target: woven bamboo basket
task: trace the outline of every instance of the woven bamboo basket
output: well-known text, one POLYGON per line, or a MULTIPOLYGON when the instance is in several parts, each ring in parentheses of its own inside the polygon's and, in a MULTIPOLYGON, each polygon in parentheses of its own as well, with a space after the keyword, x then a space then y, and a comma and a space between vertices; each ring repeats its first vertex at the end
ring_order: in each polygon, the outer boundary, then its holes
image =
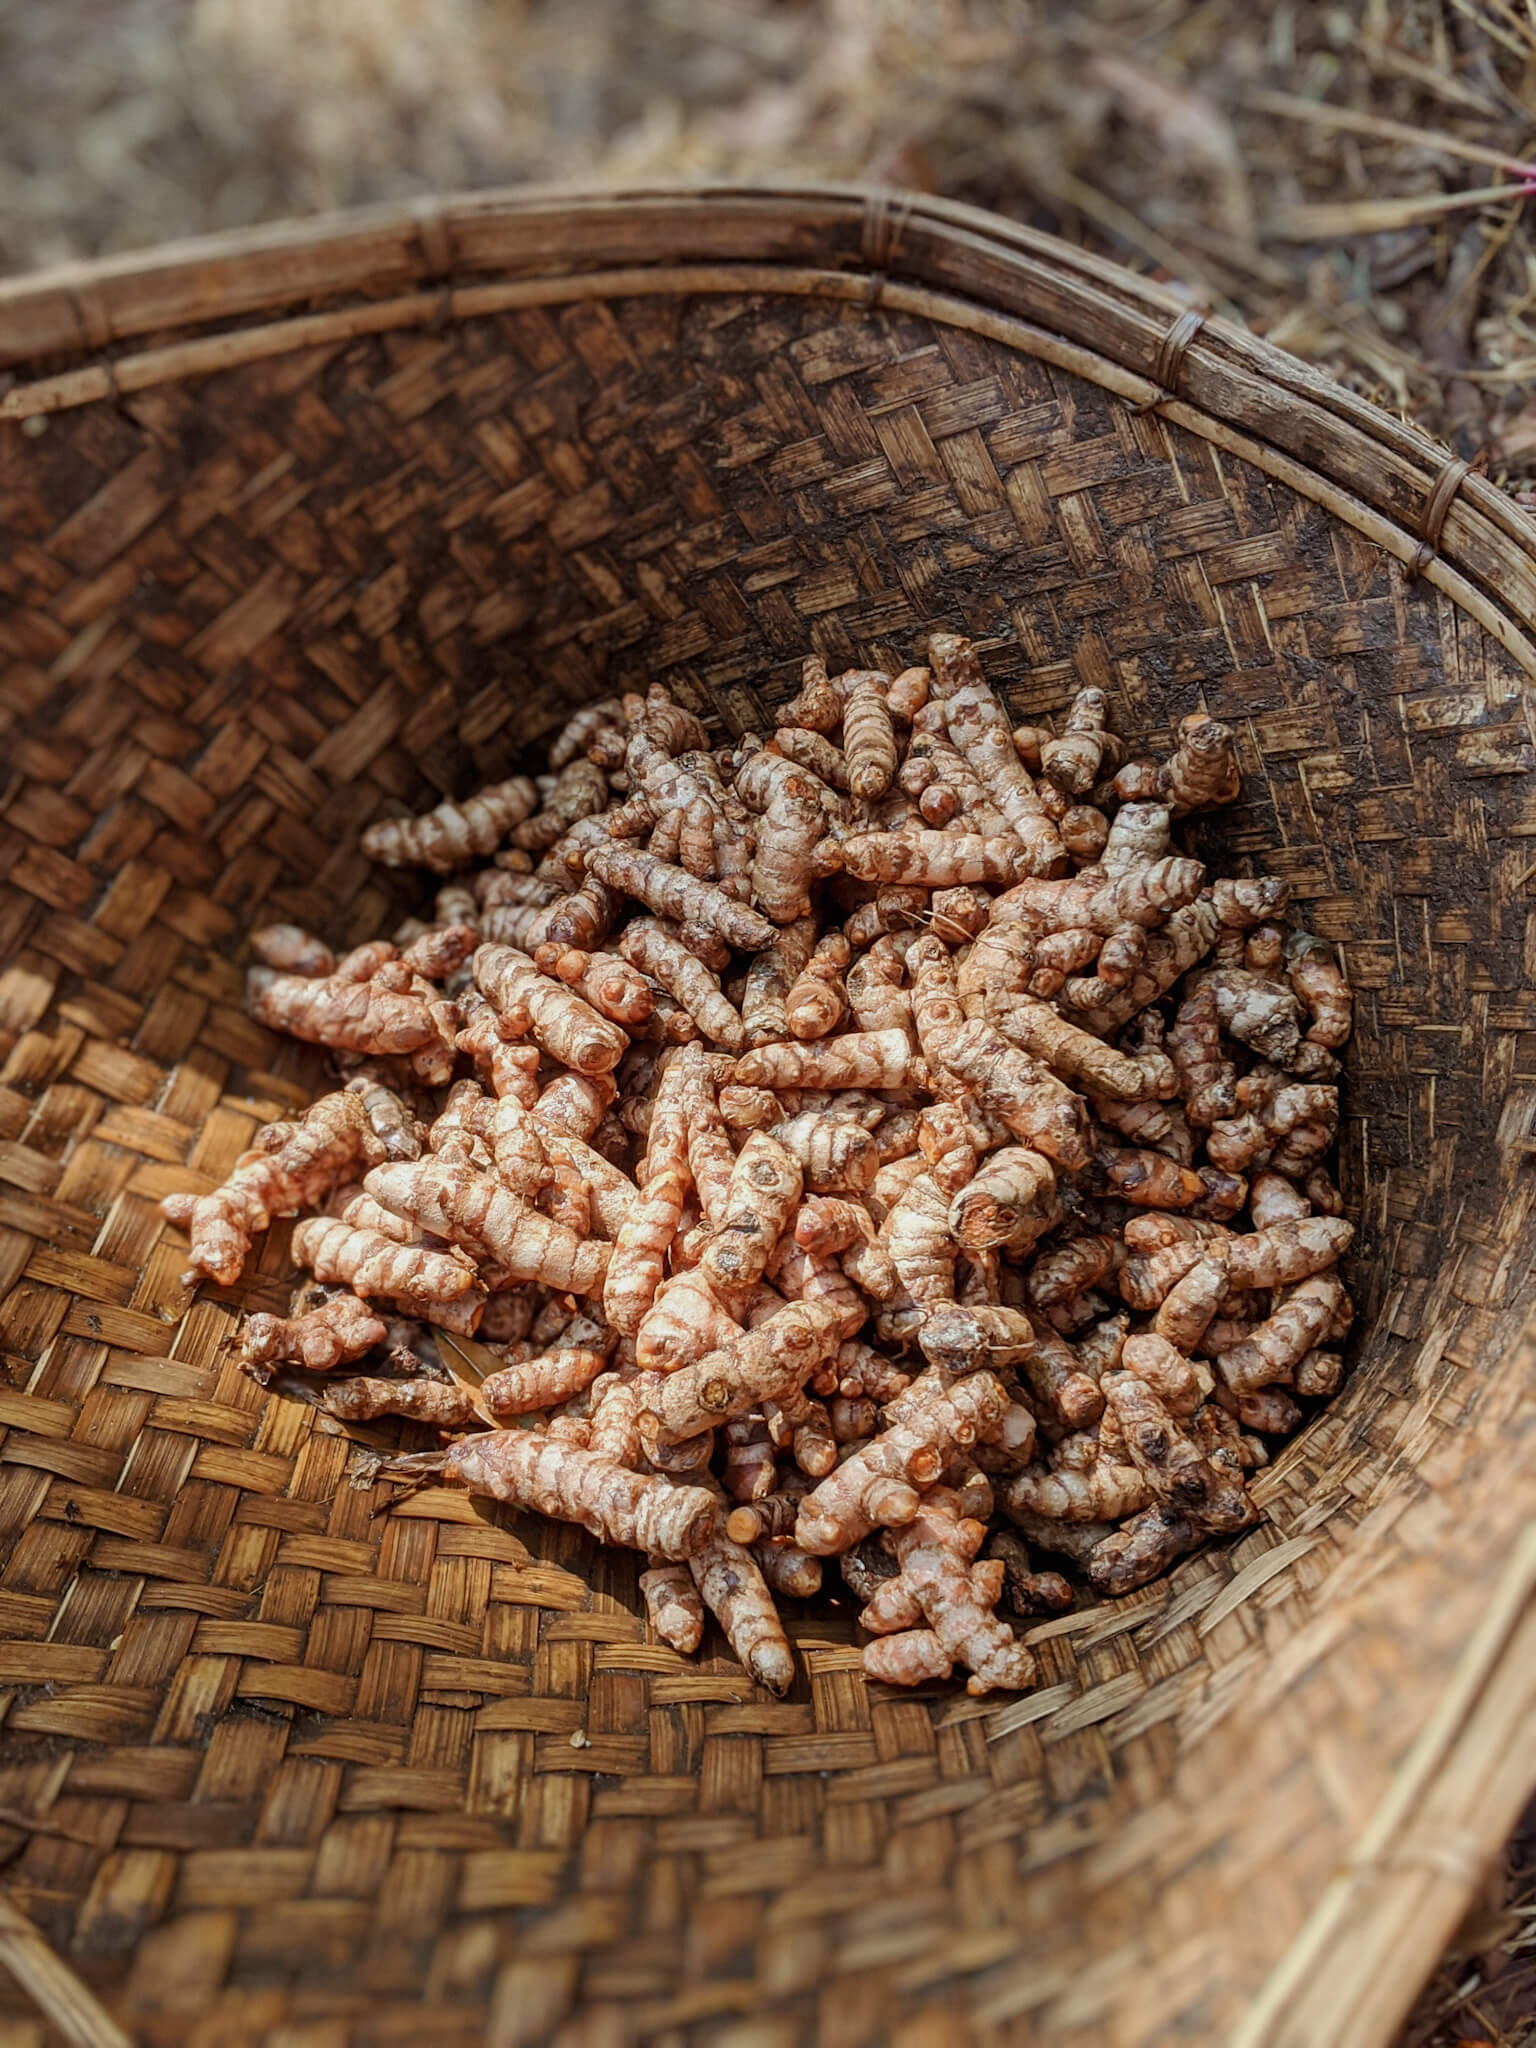
POLYGON ((938 201, 845 189, 486 195, 228 237, 0 285, 0 1782, 0 2034, 7 2041, 362 2048, 408 2040, 581 2048, 1207 2042, 1250 2048, 1367 2048, 1386 2041, 1477 1890, 1536 1774, 1536 1484, 1529 1159, 1536 1094, 1530 677, 1536 673, 1536 530, 1491 486, 1406 425, 1161 288, 1003 221, 938 201), (1157 740, 1199 703, 1245 734, 1248 796, 1213 845, 1289 878, 1312 926, 1341 944, 1359 994, 1344 1143, 1362 1336, 1346 1390, 1257 1483, 1263 1524, 1133 1595, 1033 1629, 1043 1683, 1003 1702, 866 1685, 847 1600, 794 1620, 805 1676, 785 1703, 756 1693, 725 1652, 687 1663, 646 1640, 630 1559, 436 1490, 379 1519, 346 1483, 349 1433, 241 1378, 230 1352, 241 1309, 287 1300, 283 1229, 239 1288, 184 1301, 157 1199, 226 1168, 260 1120, 308 1097, 320 1068, 242 1014, 241 935, 260 918, 295 918, 351 943, 397 917, 401 890, 356 851, 369 817, 501 774, 580 700, 655 675, 738 731, 792 693, 802 652, 898 664, 942 622, 970 632, 1021 718, 1052 714, 1083 681, 1110 688, 1120 730, 1157 740))

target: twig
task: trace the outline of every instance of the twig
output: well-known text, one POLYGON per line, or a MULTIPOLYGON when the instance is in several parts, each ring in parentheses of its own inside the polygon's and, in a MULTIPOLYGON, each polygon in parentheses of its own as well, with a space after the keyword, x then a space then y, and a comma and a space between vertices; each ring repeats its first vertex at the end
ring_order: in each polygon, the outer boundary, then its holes
POLYGON ((1500 185, 1459 192, 1411 195, 1369 200, 1307 204, 1277 210, 1265 223, 1265 233, 1279 240, 1305 242, 1377 233, 1423 224, 1464 210, 1519 198, 1536 191, 1536 173, 1529 185, 1500 185))
POLYGON ((1360 46, 1368 64, 1384 73, 1401 77, 1418 86, 1421 90, 1478 113, 1488 119, 1500 119, 1503 110, 1485 96, 1459 78, 1403 51, 1391 42, 1362 37, 1360 46))
POLYGON ((1486 146, 1467 142, 1444 131, 1420 128, 1414 125, 1313 100, 1296 95, 1257 89, 1244 95, 1244 103, 1255 111, 1399 142, 1504 170, 1522 179, 1536 177, 1536 166, 1486 146))
POLYGON ((1467 0, 1450 0, 1453 9, 1476 26, 1485 35, 1523 61, 1529 61, 1532 54, 1532 44, 1528 37, 1523 41, 1491 21, 1467 0))

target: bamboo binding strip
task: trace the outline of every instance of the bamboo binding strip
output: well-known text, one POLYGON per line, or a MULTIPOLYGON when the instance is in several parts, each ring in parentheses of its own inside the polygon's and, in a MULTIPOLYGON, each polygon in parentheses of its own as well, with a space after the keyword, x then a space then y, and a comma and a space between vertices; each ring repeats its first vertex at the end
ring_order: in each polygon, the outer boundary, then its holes
POLYGON ((1536 1001, 1527 985, 1536 549, 1510 501, 1418 433, 1170 292, 1011 224, 916 194, 760 189, 475 195, 232 236, 0 285, 0 1699, 0 1845, 8 1894, 0 2020, 30 2044, 95 2022, 149 2045, 282 2040, 609 2043, 1148 2044, 1179 2036, 1281 2048, 1387 2043, 1536 1775, 1530 1212, 1536 1001), (341 1426, 255 1388, 230 1363, 240 1311, 287 1300, 283 1229, 239 1288, 184 1302, 159 1196, 225 1170, 258 1121, 305 1100, 322 1069, 244 1018, 241 934, 265 917, 371 936, 410 896, 356 854, 370 817, 499 775, 584 698, 653 675, 734 730, 769 722, 811 644, 838 662, 903 660, 940 621, 970 632, 1021 719, 1051 716, 1085 680, 1108 688, 1118 729, 1156 741, 1197 702, 1240 725, 1249 789, 1219 855, 1281 872, 1360 990, 1344 1160, 1363 1333, 1345 1391, 1258 1483, 1265 1523, 1128 1598, 1033 1628, 1042 1686, 1002 1702, 865 1685, 847 1604, 825 1600, 793 1624, 807 1676, 787 1702, 757 1696, 725 1653, 687 1664, 645 1639, 630 1560, 438 1491, 371 1520, 341 1426))

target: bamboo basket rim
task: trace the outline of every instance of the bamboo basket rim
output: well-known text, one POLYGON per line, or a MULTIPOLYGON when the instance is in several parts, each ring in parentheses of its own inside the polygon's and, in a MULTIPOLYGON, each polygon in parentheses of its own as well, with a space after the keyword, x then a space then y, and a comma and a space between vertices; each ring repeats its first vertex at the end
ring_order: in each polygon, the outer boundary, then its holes
POLYGON ((1536 677, 1536 523, 1495 486, 1426 435, 1234 323, 1199 310, 1184 294, 982 209, 892 187, 789 181, 654 183, 623 194, 565 184, 496 189, 335 212, 221 233, 0 280, 0 419, 20 419, 341 337, 476 317, 519 304, 551 304, 608 294, 776 289, 916 312, 1011 340, 993 321, 1027 306, 1031 334, 1073 351, 1050 359, 1216 442, 1233 426, 1255 429, 1244 445, 1226 445, 1344 518, 1470 612, 1536 677), (319 300, 327 310, 125 355, 121 345, 169 326, 202 328, 319 300), (947 289, 958 266, 991 283, 997 302, 947 289), (504 287, 460 286, 453 279, 492 271, 504 287), (1195 404, 1214 374, 1217 410, 1195 404), (704 238, 719 261, 689 263, 704 238), (794 263, 810 244, 831 263, 794 263), (390 301, 376 297, 385 281, 407 287, 390 301))
MULTIPOLYGON (((1490 482, 1420 431, 1175 291, 1035 231, 957 202, 870 186, 787 181, 660 183, 621 193, 570 185, 477 192, 278 222, 0 280, 0 421, 18 422, 324 343, 487 316, 510 308, 649 294, 778 293, 921 315, 1019 348, 1181 426, 1323 506, 1443 593, 1536 678, 1536 524, 1490 482)), ((1235 2048, 1367 2048, 1385 2042, 1479 1887, 1536 1774, 1536 1521, 1514 1553, 1450 1680, 1378 1809, 1251 2007, 1235 2048), (1389 1957, 1401 1972, 1404 1952, 1414 1957, 1412 1985, 1375 1988, 1389 1957), (1450 1788, 1471 1816, 1463 1825, 1436 1806, 1435 1787, 1450 1788)), ((33 1967, 29 1989, 62 2025, 73 1975, 61 1962, 57 1976, 33 1967)), ((0 1961, 18 1938, 0 1891, 0 1961)), ((1536 1318, 1518 1350, 1536 1359, 1536 1318)))

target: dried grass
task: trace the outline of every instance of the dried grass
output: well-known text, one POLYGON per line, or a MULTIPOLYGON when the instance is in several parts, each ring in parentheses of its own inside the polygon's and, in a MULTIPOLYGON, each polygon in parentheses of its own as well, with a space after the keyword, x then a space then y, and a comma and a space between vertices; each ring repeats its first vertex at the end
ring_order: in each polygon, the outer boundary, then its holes
MULTIPOLYGON (((867 0, 0 0, 0 269, 19 269, 287 215, 441 189, 546 178, 628 184, 651 176, 872 178, 967 198, 1184 282, 1209 303, 1438 433, 1536 507, 1536 246, 1522 188, 1536 150, 1536 0, 867 0)), ((1432 1984, 1404 2035, 1403 2048, 1536 2044, 1536 1818, 1512 1845, 1511 1903, 1432 1984)))
POLYGON ((1207 300, 1439 432, 1518 490, 1536 469, 1536 256, 1520 187, 1536 147, 1536 9, 1530 0, 889 0, 48 0, 0 0, 0 268, 18 268, 287 214, 438 189, 550 177, 624 184, 653 175, 878 177, 969 198, 1185 281, 1207 300))

